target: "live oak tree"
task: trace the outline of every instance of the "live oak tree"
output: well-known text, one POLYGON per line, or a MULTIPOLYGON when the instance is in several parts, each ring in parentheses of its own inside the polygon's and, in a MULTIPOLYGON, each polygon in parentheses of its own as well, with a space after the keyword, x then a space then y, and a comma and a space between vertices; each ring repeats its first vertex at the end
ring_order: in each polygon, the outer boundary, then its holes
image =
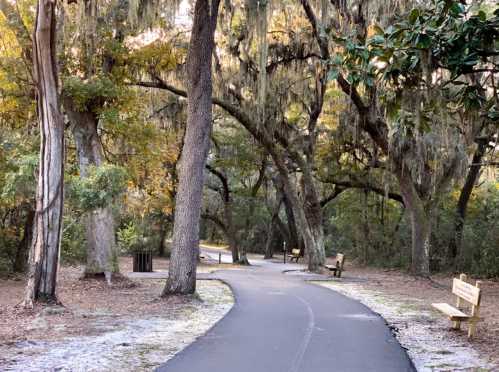
MULTIPOLYGON (((331 62, 337 66, 332 77, 354 104, 359 115, 359 128, 368 134, 384 155, 388 157, 388 169, 396 178, 406 207, 410 214, 412 229, 412 273, 427 276, 430 272, 430 242, 432 219, 441 197, 463 165, 463 138, 457 126, 448 123, 473 121, 478 113, 492 120, 496 117, 494 103, 498 98, 488 99, 479 93, 480 87, 475 83, 466 81, 465 76, 482 71, 481 65, 487 66, 494 53, 491 49, 498 33, 494 28, 497 16, 487 19, 486 13, 466 14, 473 11, 457 1, 438 1, 431 7, 413 9, 406 18, 384 30, 380 27, 374 27, 374 36, 367 38, 367 16, 361 12, 356 18, 352 13, 349 17, 357 25, 356 40, 341 36, 332 38, 346 49, 346 58, 338 63, 332 57, 331 62), (343 78, 343 68, 348 74, 347 78, 343 78), (449 88, 458 91, 449 95, 449 88), (362 95, 359 86, 367 93, 362 95), (383 86, 377 86, 376 82, 382 82, 383 86), (443 26, 438 32, 436 26, 443 26), (444 105, 445 111, 438 109, 444 105)), ((496 68, 484 67, 487 72, 494 73, 496 68)), ((467 133, 466 128, 461 127, 462 133, 467 133)), ((341 12, 349 12, 344 7, 341 12)))
POLYGON ((36 202, 35 231, 29 257, 29 270, 24 303, 25 307, 32 307, 35 301, 57 301, 56 292, 57 275, 61 237, 64 190, 64 122, 60 111, 56 54, 56 0, 39 0, 37 6, 36 22, 33 38, 33 68, 36 85, 37 101, 37 110, 41 136, 39 169, 36 202))
POLYGON ((196 270, 199 245, 199 224, 201 209, 205 165, 210 143, 210 136, 212 125, 212 56, 214 45, 214 37, 217 21, 219 4, 219 0, 196 0, 194 7, 194 15, 186 67, 188 108, 186 131, 178 175, 179 179, 176 201, 172 248, 169 271, 169 275, 162 295, 175 294, 191 294, 195 292, 196 286, 196 270))
MULTIPOLYGON (((78 51, 76 61, 72 61, 73 53, 68 52, 63 70, 65 74, 62 100, 65 112, 68 117, 76 148, 80 176, 83 180, 89 176, 92 168, 104 166, 105 161, 101 137, 98 130, 104 108, 108 105, 112 105, 113 101, 119 94, 119 88, 111 73, 116 61, 108 45, 112 44, 117 49, 124 40, 128 6, 124 1, 118 1, 107 9, 93 0, 75 3, 76 9, 70 9, 83 19, 83 27, 74 34, 65 36, 73 43, 76 37, 78 48, 73 44, 71 48, 78 51), (110 24, 105 24, 106 28, 110 26, 114 29, 114 37, 108 37, 109 31, 103 27, 101 17, 106 18, 110 24), (96 52, 102 53, 102 59, 96 59, 96 52)), ((117 262, 117 248, 115 240, 115 223, 110 205, 102 205, 87 211, 85 217, 86 239, 86 264, 83 275, 90 277, 105 275, 108 281, 111 281, 111 275, 120 271, 117 262)))

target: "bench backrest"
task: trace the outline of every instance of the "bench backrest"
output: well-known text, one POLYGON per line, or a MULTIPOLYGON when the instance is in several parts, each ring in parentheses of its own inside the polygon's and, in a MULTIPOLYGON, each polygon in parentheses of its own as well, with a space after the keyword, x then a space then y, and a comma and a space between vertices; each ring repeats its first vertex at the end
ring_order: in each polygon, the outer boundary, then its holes
POLYGON ((300 254, 300 249, 292 249, 292 252, 291 252, 293 256, 299 256, 300 254))
POLYGON ((472 304, 472 305, 479 306, 481 297, 480 288, 472 285, 460 279, 454 278, 453 283, 452 293, 458 297, 472 304))
POLYGON ((336 256, 336 267, 341 270, 343 270, 343 267, 345 258, 344 254, 338 253, 336 256))

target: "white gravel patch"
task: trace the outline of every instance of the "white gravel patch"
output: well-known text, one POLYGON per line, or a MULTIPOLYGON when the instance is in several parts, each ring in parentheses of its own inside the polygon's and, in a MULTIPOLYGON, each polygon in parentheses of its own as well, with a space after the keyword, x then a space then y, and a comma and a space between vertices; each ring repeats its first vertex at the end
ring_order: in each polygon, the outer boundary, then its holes
POLYGON ((0 366, 0 371, 20 371, 24 372, 47 371, 70 371, 74 372, 107 371, 150 371, 172 357, 207 331, 230 310, 234 302, 230 289, 220 281, 211 280, 197 282, 197 290, 200 300, 181 306, 163 317, 148 317, 132 319, 112 325, 112 318, 102 323, 102 329, 111 329, 110 331, 94 336, 71 337, 60 341, 33 341, 21 342, 6 348, 1 348, 2 356, 8 361, 7 366, 0 366))
POLYGON ((469 342, 463 341, 463 337, 453 337, 445 330, 451 324, 441 316, 430 310, 421 309, 421 300, 411 298, 410 300, 398 299, 391 298, 380 292, 363 288, 360 283, 330 282, 314 282, 314 283, 336 291, 359 301, 381 315, 395 331, 395 335, 402 346, 406 349, 416 368, 419 372, 450 371, 494 371, 495 367, 482 358, 469 342))

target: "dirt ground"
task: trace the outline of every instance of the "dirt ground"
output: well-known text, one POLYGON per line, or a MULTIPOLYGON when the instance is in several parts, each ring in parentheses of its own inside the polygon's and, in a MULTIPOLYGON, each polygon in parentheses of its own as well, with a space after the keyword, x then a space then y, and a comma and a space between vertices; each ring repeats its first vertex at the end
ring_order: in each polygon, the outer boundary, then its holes
MULTIPOLYGON (((114 315, 133 317, 140 314, 159 315, 170 312, 182 305, 187 305, 190 300, 181 297, 173 296, 163 299, 158 298, 164 285, 164 280, 131 280, 124 277, 114 281, 110 288, 104 280, 84 280, 80 279, 82 267, 62 266, 59 272, 58 291, 58 298, 63 306, 49 307, 45 308, 38 306, 31 310, 25 310, 17 306, 22 300, 24 288, 24 280, 19 278, 9 279, 0 279, 0 344, 11 343, 24 340, 54 340, 75 335, 88 335, 99 331, 91 326, 96 322, 88 321, 96 318, 114 315), (45 315, 50 315, 50 326, 46 328, 45 315)), ((120 271, 124 273, 132 271, 132 257, 120 257, 120 271)), ((153 264, 155 271, 167 271, 169 263, 168 259, 154 258, 153 264)), ((199 272, 206 272, 215 270, 222 267, 216 264, 204 263, 199 265, 199 272)))
MULTIPOLYGON (((499 320, 497 313, 499 306, 499 281, 481 279, 482 297, 480 311, 480 317, 484 319, 478 323, 476 336, 469 342, 467 338, 467 323, 462 324, 462 331, 455 331, 450 329, 451 323, 441 314, 432 310, 431 303, 445 302, 455 306, 456 297, 451 294, 452 279, 459 275, 445 275, 441 274, 433 276, 431 280, 416 278, 406 273, 394 270, 360 267, 347 261, 343 278, 344 282, 355 281, 364 288, 381 293, 391 298, 395 298, 410 303, 416 308, 426 312, 430 311, 433 317, 439 320, 431 325, 437 332, 444 332, 445 336, 457 340, 474 348, 494 365, 499 366, 499 320)), ((468 282, 474 284, 477 278, 468 277, 468 282)), ((330 265, 334 263, 331 259, 330 265)))

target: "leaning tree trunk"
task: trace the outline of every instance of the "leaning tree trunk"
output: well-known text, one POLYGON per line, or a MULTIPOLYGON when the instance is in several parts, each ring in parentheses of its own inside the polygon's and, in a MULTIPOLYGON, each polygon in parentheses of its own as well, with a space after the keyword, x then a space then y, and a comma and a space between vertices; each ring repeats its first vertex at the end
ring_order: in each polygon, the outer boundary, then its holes
POLYGON ((56 18, 55 14, 56 0, 39 0, 37 6, 37 13, 33 41, 34 69, 37 93, 37 111, 41 138, 39 171, 36 200, 35 231, 29 257, 29 270, 24 302, 25 307, 33 307, 33 301, 57 301, 56 294, 56 287, 62 226, 63 204, 64 152, 64 124, 59 105, 56 54, 56 18))
MULTIPOLYGON (((117 262, 117 246, 115 240, 115 227, 113 214, 110 206, 105 206, 88 212, 85 217, 86 239, 86 264, 84 272, 84 277, 90 277, 105 276, 110 282, 111 278, 111 274, 119 272, 119 268, 117 262)), ((102 147, 97 130, 98 123, 98 119, 94 113, 86 111, 78 112, 70 97, 64 99, 64 106, 72 124, 72 131, 76 146, 79 166, 80 176, 83 179, 89 176, 90 167, 94 166, 97 167, 101 166, 103 162, 102 147)))
POLYGON ((196 269, 199 246, 199 224, 202 202, 202 195, 204 180, 204 170, 209 148, 212 123, 212 75, 211 70, 214 39, 218 13, 219 0, 197 0, 195 4, 194 17, 189 48, 187 66, 187 79, 188 113, 186 131, 180 164, 178 192, 176 198, 176 202, 172 249, 169 270, 169 275, 162 295, 173 294, 191 294, 195 292, 196 286, 196 269))

